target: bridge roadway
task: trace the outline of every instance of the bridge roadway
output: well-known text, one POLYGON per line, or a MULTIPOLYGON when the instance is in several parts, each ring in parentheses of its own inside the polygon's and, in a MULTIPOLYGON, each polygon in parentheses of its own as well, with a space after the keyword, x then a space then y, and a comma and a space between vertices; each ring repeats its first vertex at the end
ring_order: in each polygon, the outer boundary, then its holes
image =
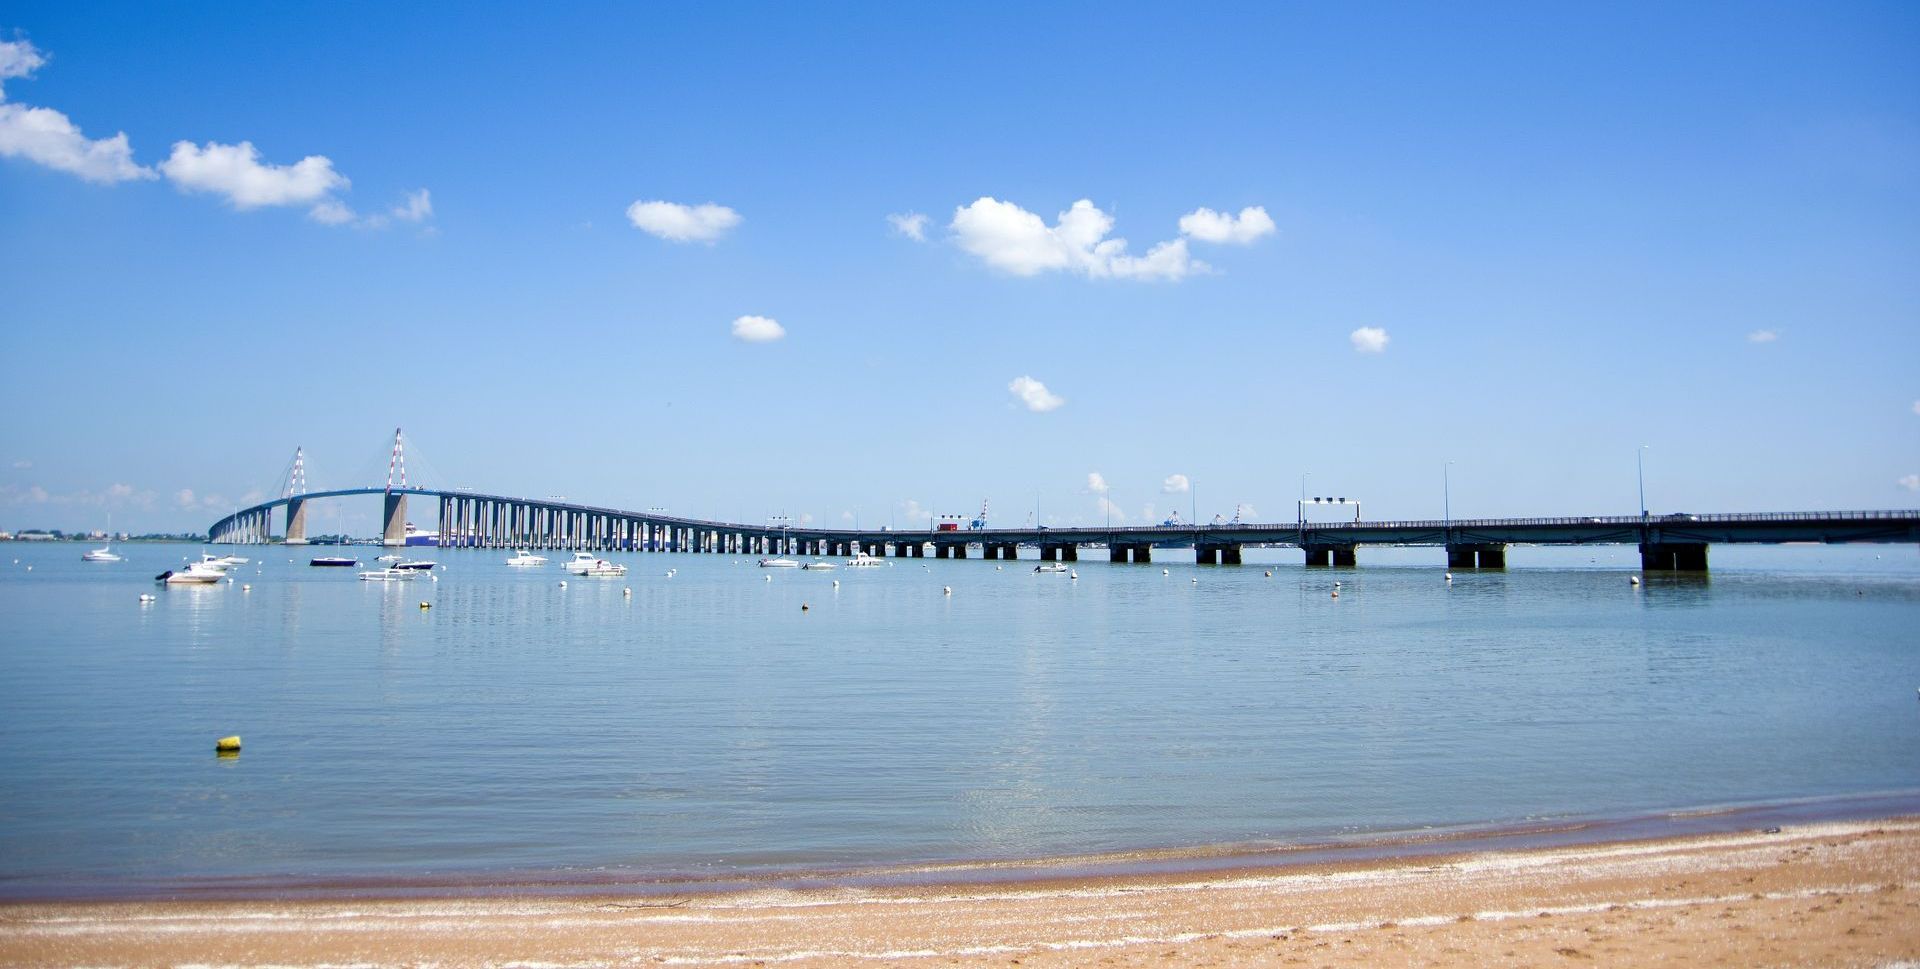
POLYGON ((750 555, 846 556, 858 551, 877 556, 965 558, 975 546, 987 559, 1012 559, 1026 546, 1043 560, 1076 561, 1081 546, 1105 546, 1110 562, 1150 563, 1154 549, 1191 548, 1200 564, 1240 564, 1245 545, 1301 547, 1309 566, 1353 566, 1359 545, 1445 547, 1449 568, 1504 568, 1507 545, 1638 545, 1646 571, 1705 571, 1711 544, 1846 543, 1920 543, 1920 510, 1434 520, 1420 521, 906 531, 753 525, 709 521, 569 503, 434 489, 369 487, 291 495, 236 512, 211 526, 208 540, 218 543, 265 543, 273 540, 273 512, 285 508, 285 542, 305 544, 305 503, 320 499, 382 494, 385 544, 402 545, 408 496, 432 497, 439 504, 439 546, 610 551, 699 552, 750 555))

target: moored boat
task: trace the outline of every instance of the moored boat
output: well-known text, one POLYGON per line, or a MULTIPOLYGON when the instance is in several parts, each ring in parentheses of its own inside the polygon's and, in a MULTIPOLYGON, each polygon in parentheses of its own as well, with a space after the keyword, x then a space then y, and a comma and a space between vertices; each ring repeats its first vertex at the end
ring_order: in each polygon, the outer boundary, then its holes
POLYGON ((429 560, 403 560, 392 564, 390 568, 394 570, 409 571, 430 571, 437 566, 436 562, 429 560))
POLYGON ((505 564, 509 566, 523 567, 544 566, 548 560, 543 556, 533 555, 527 549, 516 550, 514 555, 505 560, 505 564))
POLYGON ((355 567, 359 564, 357 559, 344 557, 338 557, 322 556, 311 559, 309 564, 313 567, 355 567))
POLYGON ((845 565, 850 568, 865 568, 882 567, 886 564, 883 558, 870 555, 863 550, 855 554, 853 558, 847 560, 845 565))
POLYGON ((613 577, 624 576, 627 571, 627 566, 623 564, 597 559, 579 574, 589 577, 613 577))
POLYGON ((207 565, 202 562, 192 562, 180 569, 166 571, 155 577, 156 581, 168 584, 215 584, 226 578, 224 571, 207 565))
POLYGON ((92 562, 116 562, 123 561, 122 557, 112 552, 109 545, 83 553, 83 561, 92 562))
POLYGON ((410 580, 421 574, 419 571, 388 568, 359 572, 359 579, 367 581, 393 581, 410 580))
POLYGON ((836 564, 822 560, 818 560, 807 563, 802 566, 803 570, 820 571, 832 570, 836 568, 836 564))
POLYGON ((759 568, 800 568, 800 563, 796 560, 780 557, 774 558, 763 558, 758 561, 759 568))
POLYGON ((1035 567, 1033 571, 1036 573, 1065 573, 1069 572, 1069 566, 1063 563, 1055 562, 1043 562, 1035 567))
POLYGON ((576 574, 584 574, 593 564, 602 560, 591 552, 575 551, 570 560, 563 564, 568 572, 576 574))

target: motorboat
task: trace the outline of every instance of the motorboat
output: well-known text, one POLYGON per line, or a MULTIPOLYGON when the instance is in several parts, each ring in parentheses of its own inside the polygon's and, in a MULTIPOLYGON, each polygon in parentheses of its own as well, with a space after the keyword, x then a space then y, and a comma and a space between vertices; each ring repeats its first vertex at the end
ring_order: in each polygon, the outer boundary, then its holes
POLYGON ((83 561, 92 562, 116 562, 123 561, 123 557, 113 553, 108 545, 101 548, 83 553, 83 561))
POLYGON ((832 570, 836 568, 836 564, 823 560, 818 560, 807 563, 802 566, 803 570, 820 571, 832 570))
POLYGON ((403 556, 396 554, 386 554, 377 557, 375 561, 386 563, 395 563, 403 560, 403 556))
POLYGON ((566 571, 576 574, 583 574, 596 563, 604 561, 591 552, 576 551, 570 560, 564 564, 566 571))
POLYGON ((867 568, 884 567, 886 563, 883 558, 870 555, 864 551, 856 552, 854 557, 846 561, 845 565, 850 568, 867 568))
POLYGON ((390 568, 394 570, 429 572, 437 566, 436 562, 429 560, 404 560, 391 564, 390 568))
POLYGON ((193 564, 203 568, 223 572, 233 564, 222 557, 215 556, 209 553, 203 553, 200 559, 193 564))
POLYGON ((596 559, 578 574, 589 577, 615 577, 624 576, 627 572, 627 565, 600 559, 596 559))
POLYGON ((310 560, 310 567, 355 567, 359 564, 357 559, 342 557, 315 557, 310 560))
POLYGON ((198 562, 192 562, 180 569, 166 571, 155 577, 156 581, 168 584, 215 584, 226 578, 224 571, 198 562))
POLYGON ((516 550, 514 555, 505 560, 505 564, 509 566, 523 567, 542 566, 548 562, 546 557, 531 554, 528 550, 516 550))
POLYGON ((416 570, 410 570, 391 568, 379 569, 359 572, 359 579, 367 581, 396 581, 412 579, 423 573, 416 570))
POLYGON ((223 567, 229 568, 241 565, 248 564, 250 560, 248 558, 235 555, 226 555, 213 560, 223 567))
POLYGON ((797 568, 802 567, 798 561, 782 557, 775 558, 764 558, 757 561, 760 568, 797 568))
POLYGON ((1066 573, 1070 571, 1069 566, 1063 563, 1057 562, 1043 562, 1035 567, 1033 571, 1036 573, 1066 573))

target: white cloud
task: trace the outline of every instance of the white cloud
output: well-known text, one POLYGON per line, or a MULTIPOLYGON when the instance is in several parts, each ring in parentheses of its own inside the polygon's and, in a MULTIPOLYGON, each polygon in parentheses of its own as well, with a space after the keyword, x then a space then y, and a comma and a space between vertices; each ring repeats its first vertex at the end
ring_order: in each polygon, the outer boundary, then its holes
POLYGON ((1758 343, 1770 343, 1779 340, 1779 332, 1769 329, 1760 329, 1747 334, 1746 338, 1749 342, 1758 343))
MULTIPOLYGON (((29 469, 33 467, 32 461, 24 459, 20 459, 12 462, 12 468, 20 470, 29 469)), ((1916 403, 1916 410, 1920 412, 1920 403, 1916 403)))
POLYGON ((812 524, 814 520, 814 516, 810 513, 802 513, 798 520, 798 524, 804 526, 812 524))
POLYGON ((694 206, 658 200, 633 202, 626 211, 627 218, 637 228, 657 237, 676 242, 715 242, 742 221, 742 217, 732 208, 711 203, 694 206))
POLYGON ((107 489, 106 493, 109 498, 126 498, 133 496, 134 490, 132 486, 124 483, 114 483, 107 489))
POLYGON ((910 522, 922 522, 931 520, 933 516, 931 512, 921 507, 917 500, 909 499, 900 504, 901 517, 910 522))
POLYGON ((916 241, 925 241, 925 230, 930 220, 927 215, 915 212, 901 214, 890 214, 885 217, 896 233, 916 241))
POLYGON ((342 225, 353 224, 360 221, 360 217, 347 206, 337 200, 328 198, 310 208, 309 216, 316 221, 329 225, 342 225))
POLYGON ((1023 375, 1010 382, 1008 389, 1025 408, 1032 412, 1043 413, 1056 409, 1065 403, 1065 399, 1054 394, 1041 382, 1029 376, 1023 375))
POLYGON ((1920 491, 1920 474, 1909 474, 1898 479, 1898 484, 1905 489, 1913 491, 1920 491))
POLYGON ((1095 494, 1105 494, 1111 489, 1100 472, 1090 472, 1087 477, 1086 491, 1095 494))
POLYGON ((1103 517, 1116 522, 1125 521, 1127 517, 1121 508, 1109 497, 1102 495, 1096 499, 1096 509, 1103 517))
POLYGON ((1362 353, 1383 353, 1390 339, 1384 328, 1372 327, 1360 327, 1351 332, 1350 339, 1355 350, 1362 353))
POLYGON ((195 506, 197 502, 195 493, 190 489, 184 488, 175 493, 175 503, 183 508, 191 508, 195 506))
MULTIPOLYGON (((0 156, 16 157, 93 182, 108 183, 157 177, 152 170, 133 162, 129 140, 123 131, 105 139, 87 139, 67 115, 54 109, 7 103, 4 88, 0 88, 0 156)), ((28 77, 47 62, 47 57, 28 41, 0 41, 0 80, 28 77)))
POLYGON ((1242 208, 1237 218, 1231 213, 1219 212, 1203 207, 1180 218, 1178 225, 1181 233, 1198 241, 1247 245, 1276 231, 1276 225, 1262 206, 1242 208))
POLYGON ((403 203, 390 210, 390 215, 394 218, 405 222, 418 223, 430 218, 433 212, 429 190, 424 188, 406 194, 403 203))
MULTIPOLYGON (((46 63, 46 57, 29 41, 0 41, 0 82, 10 78, 27 77, 46 63)), ((4 97, 4 91, 0 89, 0 97, 4 97)))
POLYGON ((1916 400, 1913 405, 1912 409, 1915 414, 1920 416, 1920 400, 1916 400))
POLYGON ((1171 474, 1164 479, 1162 487, 1162 493, 1173 494, 1187 493, 1192 489, 1188 476, 1181 474, 1171 474))
POLYGON ((210 141, 203 147, 188 141, 175 142, 170 157, 158 167, 179 189, 223 195, 236 209, 317 204, 313 217, 324 222, 337 211, 322 217, 319 208, 332 192, 349 187, 349 180, 335 171, 329 158, 313 154, 291 165, 263 164, 259 151, 248 141, 229 146, 210 141))
POLYGON ((758 343, 775 341, 783 338, 787 333, 776 320, 768 317, 753 315, 744 315, 735 319, 731 326, 732 337, 745 342, 758 343))
POLYGON ((1191 274, 1211 271, 1209 266, 1190 257, 1184 238, 1153 245, 1143 257, 1130 255, 1124 238, 1106 238, 1114 220, 1085 199, 1077 201, 1050 228, 1041 217, 1011 203, 983 196, 969 205, 956 208, 951 226, 959 246, 994 268, 1024 277, 1051 271, 1068 271, 1094 278, 1118 278, 1180 280, 1191 274))
POLYGON ((841 512, 841 520, 851 522, 855 520, 855 516, 851 510, 841 512))

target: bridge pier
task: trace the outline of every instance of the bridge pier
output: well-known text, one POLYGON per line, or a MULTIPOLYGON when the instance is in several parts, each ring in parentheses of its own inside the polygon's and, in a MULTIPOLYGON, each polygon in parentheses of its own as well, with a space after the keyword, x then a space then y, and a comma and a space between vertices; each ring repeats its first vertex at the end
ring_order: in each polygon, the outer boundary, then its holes
POLYGON ((1708 546, 1703 543, 1680 543, 1650 542, 1639 545, 1643 571, 1665 571, 1708 572, 1708 546))
POLYGON ((1072 543, 1051 543, 1041 542, 1039 554, 1042 561, 1077 561, 1077 545, 1072 543))
POLYGON ((1506 565, 1506 544, 1448 544, 1446 548, 1448 568, 1457 569, 1504 569, 1506 565))
POLYGON ((1143 543, 1131 544, 1109 544, 1109 559, 1111 563, 1126 563, 1130 559, 1133 564, 1147 564, 1151 562, 1151 545, 1143 543))
POLYGON ((1337 544, 1335 545, 1307 545, 1302 547, 1305 554, 1305 564, 1309 567, 1354 567, 1357 563, 1354 544, 1337 544))
POLYGON ((384 524, 382 545, 387 546, 401 546, 405 544, 405 526, 407 503, 407 495, 386 492, 384 503, 384 524))
POLYGON ((287 545, 307 545, 306 532, 306 512, 304 499, 296 498, 290 500, 286 506, 287 522, 285 541, 287 545))
POLYGON ((1235 544, 1197 543, 1195 547, 1197 565, 1242 565, 1242 546, 1235 544))

